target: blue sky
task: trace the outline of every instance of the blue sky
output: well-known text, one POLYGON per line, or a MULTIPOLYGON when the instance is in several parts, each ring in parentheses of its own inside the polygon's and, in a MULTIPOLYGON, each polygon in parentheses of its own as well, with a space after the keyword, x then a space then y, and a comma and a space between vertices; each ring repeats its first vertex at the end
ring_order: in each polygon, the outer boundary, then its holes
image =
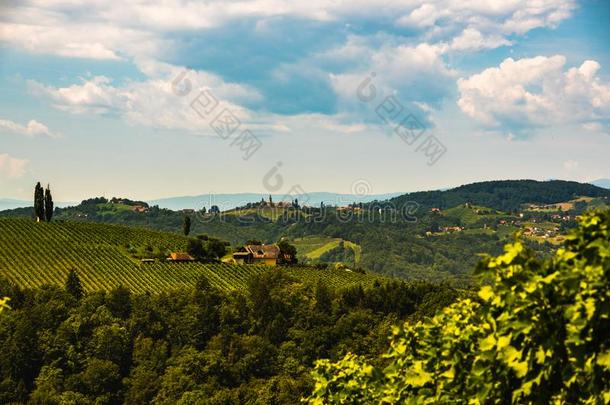
POLYGON ((340 0, 291 2, 281 0, 125 2, 112 1, 31 0, 0 5, 0 198, 29 198, 34 182, 52 183, 56 200, 70 201, 100 195, 150 199, 169 196, 235 192, 288 193, 292 189, 349 193, 362 184, 371 193, 433 189, 483 180, 517 178, 591 180, 610 177, 610 32, 610 4, 606 1, 547 0, 469 1, 451 0, 346 1, 340 0), (216 132, 210 124, 224 110, 242 123, 232 134, 216 132), (202 93, 212 95, 219 104, 209 116, 199 116, 190 105, 202 93), (368 101, 359 96, 358 87, 373 73, 374 98, 368 101), (270 191, 269 172, 281 177, 279 189, 270 191), (400 123, 411 116, 426 131, 400 123), (245 138, 251 148, 239 149, 245 138))

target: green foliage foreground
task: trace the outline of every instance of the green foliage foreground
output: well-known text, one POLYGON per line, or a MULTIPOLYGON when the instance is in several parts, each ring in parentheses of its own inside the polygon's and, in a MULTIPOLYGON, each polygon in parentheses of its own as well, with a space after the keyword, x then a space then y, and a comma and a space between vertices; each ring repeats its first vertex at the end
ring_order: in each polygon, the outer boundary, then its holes
POLYGON ((394 327, 389 351, 384 357, 386 368, 375 367, 362 357, 349 354, 336 363, 325 360, 319 361, 314 372, 315 388, 309 402, 314 404, 331 403, 459 403, 485 404, 498 403, 582 403, 593 404, 610 403, 610 211, 587 213, 552 259, 541 261, 518 240, 505 247, 505 253, 497 257, 485 257, 477 270, 483 278, 492 282, 479 290, 479 300, 463 299, 448 307, 428 321, 394 327))

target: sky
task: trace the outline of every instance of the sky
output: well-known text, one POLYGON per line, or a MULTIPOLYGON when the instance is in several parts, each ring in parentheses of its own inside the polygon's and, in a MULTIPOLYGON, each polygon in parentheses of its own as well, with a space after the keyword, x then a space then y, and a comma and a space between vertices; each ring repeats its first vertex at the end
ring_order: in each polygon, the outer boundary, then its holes
POLYGON ((143 1, 89 0, 0 0, 0 198, 30 199, 35 182, 50 183, 57 201, 75 201, 100 195, 145 199, 198 194, 246 192, 292 194, 322 191, 367 194, 437 189, 485 180, 530 178, 589 181, 610 176, 610 2, 605 0, 441 0, 426 2, 419 0, 325 0, 295 1, 273 0, 143 1))

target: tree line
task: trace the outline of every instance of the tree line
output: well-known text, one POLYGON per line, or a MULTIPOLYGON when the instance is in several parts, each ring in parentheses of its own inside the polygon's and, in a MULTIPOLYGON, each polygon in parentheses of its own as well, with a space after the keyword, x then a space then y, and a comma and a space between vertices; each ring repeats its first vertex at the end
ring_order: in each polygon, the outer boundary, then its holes
POLYGON ((386 348, 386 336, 392 325, 408 318, 420 319, 453 302, 461 293, 451 288, 420 283, 409 284, 396 281, 379 282, 368 288, 359 286, 343 289, 332 289, 323 282, 305 283, 295 280, 279 268, 251 278, 245 291, 222 292, 214 287, 203 276, 192 289, 170 290, 160 294, 135 294, 120 286, 108 292, 85 293, 77 271, 71 271, 63 288, 48 286, 36 289, 21 289, 4 280, 0 280, 0 296, 11 296, 11 308, 0 315, 0 403, 65 404, 184 404, 199 403, 222 404, 252 403, 269 404, 296 404, 314 388, 311 373, 315 360, 321 358, 339 359, 348 352, 377 357, 386 348))

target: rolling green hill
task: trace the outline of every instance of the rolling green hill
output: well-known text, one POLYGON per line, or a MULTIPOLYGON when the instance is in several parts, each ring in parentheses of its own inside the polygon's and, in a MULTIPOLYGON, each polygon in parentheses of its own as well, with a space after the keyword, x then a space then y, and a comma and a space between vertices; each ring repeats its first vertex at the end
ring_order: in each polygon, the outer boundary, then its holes
MULTIPOLYGON (((409 279, 431 280, 440 281, 455 277, 468 278, 480 252, 499 254, 504 244, 512 239, 512 234, 529 223, 553 222, 558 234, 562 234, 575 225, 575 217, 592 206, 605 206, 610 200, 610 190, 576 182, 556 181, 511 180, 476 183, 449 190, 412 193, 391 200, 368 204, 355 210, 339 210, 334 207, 266 208, 258 210, 252 206, 213 215, 191 212, 192 234, 202 234, 228 241, 236 247, 254 239, 270 244, 285 239, 297 243, 298 257, 308 262, 341 263, 370 272, 409 279), (409 218, 397 214, 400 207, 409 206, 408 202, 417 203, 409 218), (568 220, 551 218, 558 213, 549 206, 562 206, 562 214, 568 215, 568 220), (461 232, 446 232, 448 228, 462 228, 461 232)), ((54 218, 58 220, 125 225, 180 233, 185 213, 152 207, 142 212, 137 212, 128 204, 111 204, 106 199, 95 198, 87 200, 75 207, 56 209, 54 218)), ((532 248, 548 255, 557 235, 534 235, 532 248)), ((130 237, 117 243, 133 253, 134 249, 141 251, 146 247, 145 243, 133 244, 130 237)), ((1 212, 0 216, 32 217, 32 208, 1 212)))
POLYGON ((394 198, 389 201, 397 206, 401 206, 408 201, 414 201, 426 208, 436 207, 445 209, 466 203, 481 205, 503 211, 518 210, 525 204, 552 204, 573 199, 579 196, 600 197, 610 197, 610 191, 593 185, 570 181, 554 180, 549 181, 521 180, 504 180, 500 181, 493 181, 481 182, 465 185, 444 191, 431 191, 415 192, 394 198))
POLYGON ((291 242, 297 249, 300 259, 311 259, 313 260, 318 259, 325 253, 339 246, 342 241, 348 248, 353 250, 356 257, 356 262, 359 261, 361 253, 361 249, 358 244, 338 238, 315 235, 297 238, 291 241, 291 242))
POLYGON ((493 221, 507 214, 487 207, 468 204, 463 204, 458 206, 443 210, 442 215, 449 218, 457 219, 462 225, 471 225, 483 220, 493 221))
MULTIPOLYGON (((0 222, 0 275, 23 287, 34 287, 47 284, 63 285, 69 270, 76 269, 87 291, 108 290, 121 284, 135 292, 158 292, 170 289, 192 286, 202 274, 208 278, 211 284, 225 291, 244 288, 250 276, 266 271, 269 267, 244 265, 188 263, 173 263, 158 261, 152 264, 143 264, 130 253, 130 249, 144 246, 158 250, 184 250, 188 239, 177 234, 130 227, 80 222, 65 222, 37 223, 31 220, 2 218, 0 222)), ((318 270, 307 267, 290 267, 285 270, 300 280, 314 282, 321 278, 328 284, 334 286, 347 286, 360 283, 367 284, 374 282, 376 277, 343 270, 318 270)))

